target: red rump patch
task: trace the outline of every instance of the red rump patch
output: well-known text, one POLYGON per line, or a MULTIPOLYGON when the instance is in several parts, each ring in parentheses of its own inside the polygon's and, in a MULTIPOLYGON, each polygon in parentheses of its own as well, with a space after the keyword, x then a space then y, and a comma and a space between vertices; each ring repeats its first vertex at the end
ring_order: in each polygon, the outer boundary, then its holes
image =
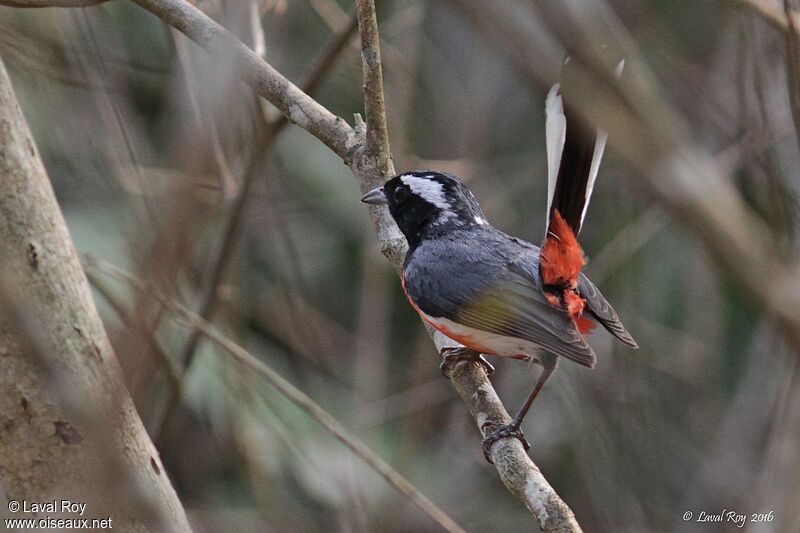
POLYGON ((576 319, 582 315, 585 305, 585 300, 574 290, 569 289, 564 291, 563 300, 567 310, 571 317, 576 319))
POLYGON ((544 292, 548 302, 557 307, 563 307, 575 321, 580 333, 587 333, 596 326, 595 322, 582 317, 586 302, 577 292, 577 281, 582 267, 586 264, 583 252, 574 233, 556 208, 552 215, 545 241, 540 252, 540 268, 543 284, 547 286, 560 288, 560 293, 544 292))
POLYGON ((547 235, 540 256, 542 277, 545 285, 576 287, 578 276, 585 263, 583 252, 571 228, 556 209, 553 213, 548 229, 547 235))
POLYGON ((574 319, 580 333, 585 334, 589 333, 597 326, 596 322, 588 318, 581 316, 574 319))

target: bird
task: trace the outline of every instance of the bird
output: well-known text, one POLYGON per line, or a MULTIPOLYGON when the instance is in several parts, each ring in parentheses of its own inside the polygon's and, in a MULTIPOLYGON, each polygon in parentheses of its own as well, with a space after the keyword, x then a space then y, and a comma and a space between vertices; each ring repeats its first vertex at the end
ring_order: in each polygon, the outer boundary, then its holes
MULTIPOLYGON (((561 357, 592 369, 598 358, 584 336, 599 324, 630 349, 639 347, 620 320, 618 314, 582 270, 587 260, 577 239, 587 211, 607 139, 605 131, 588 129, 564 103, 559 84, 555 84, 547 95, 545 124, 548 165, 548 199, 546 232, 540 247, 493 227, 472 192, 459 177, 436 170, 419 170, 402 173, 364 194, 362 202, 386 206, 409 245, 402 269, 402 288, 415 311, 436 330, 470 350, 454 352, 454 359, 476 353, 531 361, 543 367, 537 382, 522 407, 509 424, 486 428, 482 447, 489 463, 493 444, 504 437, 517 437, 527 451, 530 447, 520 427, 528 411, 561 357)), ((493 369, 481 355, 480 360, 490 373, 493 369)))

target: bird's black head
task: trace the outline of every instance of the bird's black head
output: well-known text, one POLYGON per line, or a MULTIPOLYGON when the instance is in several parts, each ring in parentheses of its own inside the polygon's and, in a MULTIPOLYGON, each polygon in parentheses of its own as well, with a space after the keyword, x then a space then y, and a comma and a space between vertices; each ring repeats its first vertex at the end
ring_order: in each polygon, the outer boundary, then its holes
POLYGON ((407 239, 411 248, 415 248, 423 238, 440 235, 457 228, 488 225, 486 218, 473 194, 459 179, 451 175, 434 171, 416 171, 399 175, 387 181, 385 185, 369 192, 361 199, 368 204, 387 205, 398 226, 407 239))

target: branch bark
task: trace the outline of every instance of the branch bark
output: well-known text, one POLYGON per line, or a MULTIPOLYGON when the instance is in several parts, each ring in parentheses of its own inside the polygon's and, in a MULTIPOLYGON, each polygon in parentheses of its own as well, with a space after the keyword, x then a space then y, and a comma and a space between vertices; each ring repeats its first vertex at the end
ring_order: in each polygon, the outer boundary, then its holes
MULTIPOLYGON (((9 500, 42 502, 65 499, 87 503, 88 517, 110 516, 114 527, 128 531, 190 531, 183 509, 161 465, 158 454, 144 430, 122 380, 121 371, 93 303, 88 286, 45 171, 17 101, 4 66, 0 60, 0 241, 3 247, 0 256, 0 359, 3 363, 0 386, 0 482, 9 500)), ((3 505, 1 514, 8 516, 8 505, 3 505)))
MULTIPOLYGON (((132 0, 184 33, 211 53, 226 56, 236 64, 242 79, 285 114, 289 120, 305 129, 333 150, 349 166, 359 182, 362 192, 386 181, 394 172, 389 149, 384 107, 377 26, 373 1, 358 0, 357 9, 361 33, 367 125, 357 117, 355 128, 350 128, 343 119, 335 116, 287 80, 260 57, 232 36, 227 31, 184 0, 132 0)), ((548 483, 515 439, 502 439, 492 447, 492 456, 502 480, 514 495, 520 497, 546 531, 580 531, 573 514, 548 483)), ((463 391, 462 396, 481 431, 489 424, 508 423, 510 417, 497 396, 487 376, 478 365, 459 363, 453 374, 453 386, 463 391)), ((407 244, 385 208, 370 207, 370 214, 377 232, 382 252, 399 272, 402 268, 407 244)), ((453 343, 428 329, 439 352, 453 343)))
MULTIPOLYGON (((378 30, 373 0, 357 0, 357 11, 361 36, 366 122, 365 149, 361 158, 355 159, 351 168, 361 184, 362 192, 382 184, 395 173, 389 146, 384 99, 378 30)), ((547 481, 516 438, 504 438, 492 445, 492 459, 503 483, 511 493, 518 497, 536 518, 544 531, 581 531, 573 513, 547 481)), ((452 384, 466 404, 482 435, 491 428, 510 423, 511 418, 499 398, 481 365, 468 362, 459 362, 449 373, 452 384)), ((402 271, 407 245, 385 207, 370 207, 370 213, 379 236, 382 252, 392 263, 398 272, 402 271)), ((426 325, 440 355, 445 349, 460 346, 426 325)))
POLYGON ((167 23, 182 32, 211 54, 233 62, 235 72, 261 96, 277 107, 290 120, 316 137, 348 163, 359 143, 354 131, 342 118, 336 116, 288 80, 257 54, 232 35, 222 26, 204 14, 201 10, 184 0, 132 0, 167 23))
MULTIPOLYGON (((384 106, 377 24, 373 0, 357 0, 357 11, 362 40, 365 97, 366 125, 357 115, 355 128, 351 128, 343 119, 334 115, 285 78, 258 55, 195 7, 184 0, 132 0, 193 40, 213 55, 233 62, 240 77, 260 95, 278 108, 291 121, 315 136, 338 155, 350 168, 356 177, 363 192, 383 182, 394 173, 389 147, 384 106)), ((572 512, 550 486, 515 438, 499 440, 492 448, 492 456, 500 477, 512 493, 521 499, 545 531, 581 531, 572 512)), ((508 422, 509 417, 481 366, 460 361, 451 372, 453 385, 460 393, 480 430, 508 422)), ((400 272, 408 246, 385 208, 370 207, 370 214, 378 236, 382 252, 400 272)), ((454 344, 433 330, 428 330, 439 352, 454 344)))
POLYGON ((398 472, 382 459, 357 437, 353 435, 335 418, 306 394, 294 386, 268 365, 230 339, 219 332, 207 321, 187 308, 161 294, 154 291, 145 283, 122 269, 103 261, 90 257, 86 257, 86 266, 88 270, 112 276, 125 282, 140 291, 149 292, 167 308, 173 312, 175 320, 186 327, 198 332, 219 346, 248 371, 252 371, 264 379, 282 395, 317 421, 396 489, 414 503, 445 530, 454 533, 465 533, 461 527, 398 472))

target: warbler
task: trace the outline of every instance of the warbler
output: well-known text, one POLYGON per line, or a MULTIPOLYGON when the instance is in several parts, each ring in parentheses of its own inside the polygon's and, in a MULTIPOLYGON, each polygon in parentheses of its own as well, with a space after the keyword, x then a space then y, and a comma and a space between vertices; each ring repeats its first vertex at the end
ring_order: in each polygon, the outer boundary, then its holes
POLYGON ((491 462, 491 445, 502 437, 516 436, 528 450, 529 446, 520 428, 524 417, 561 356, 591 369, 596 364, 596 355, 583 336, 599 323, 629 348, 639 347, 596 286, 581 271, 587 261, 577 239, 591 196, 608 135, 597 129, 587 142, 586 128, 568 126, 559 84, 554 85, 546 100, 546 134, 548 161, 548 224, 541 248, 491 226, 472 192, 459 178, 444 172, 424 170, 403 173, 363 195, 362 202, 386 206, 409 245, 402 274, 402 285, 412 307, 434 328, 467 348, 483 354, 526 360, 543 366, 535 387, 511 423, 488 433, 483 443, 487 459, 491 462))

